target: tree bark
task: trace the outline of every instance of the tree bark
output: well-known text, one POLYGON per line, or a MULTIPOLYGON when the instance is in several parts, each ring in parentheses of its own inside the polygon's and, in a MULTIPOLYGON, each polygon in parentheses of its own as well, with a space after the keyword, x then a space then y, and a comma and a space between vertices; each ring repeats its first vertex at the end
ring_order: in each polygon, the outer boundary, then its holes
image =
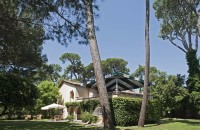
POLYGON ((92 5, 93 0, 83 0, 84 5, 85 3, 86 11, 87 28, 88 34, 88 39, 90 47, 90 50, 94 67, 95 75, 98 89, 99 93, 99 97, 101 106, 103 113, 102 111, 103 121, 103 127, 109 128, 113 128, 114 126, 113 124, 111 111, 109 102, 108 97, 107 91, 103 74, 100 62, 101 61, 98 47, 95 32, 94 25, 94 21, 92 5))
POLYGON ((149 33, 149 10, 150 12, 149 7, 149 0, 146 0, 146 15, 145 30, 145 49, 146 53, 145 60, 145 72, 144 87, 143 97, 142 104, 141 108, 140 115, 138 123, 138 127, 144 127, 145 117, 146 110, 148 98, 148 88, 149 78, 149 74, 150 58, 150 48, 149 33))
POLYGON ((197 15, 198 17, 197 22, 198 34, 200 37, 200 10, 198 10, 197 15))

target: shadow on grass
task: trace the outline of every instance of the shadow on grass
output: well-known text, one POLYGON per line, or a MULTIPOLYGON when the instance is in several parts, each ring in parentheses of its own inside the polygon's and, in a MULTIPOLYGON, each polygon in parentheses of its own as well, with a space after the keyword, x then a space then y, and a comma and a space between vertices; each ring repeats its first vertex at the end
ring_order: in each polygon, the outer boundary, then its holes
MULTIPOLYGON (((86 127, 83 125, 76 124, 72 123, 64 122, 52 122, 36 121, 23 121, 17 120, 19 121, 0 121, 0 130, 14 130, 12 129, 19 130, 49 130, 49 129, 52 130, 107 130, 109 129, 105 129, 93 126, 87 127, 86 127)), ((112 130, 119 130, 121 129, 115 128, 112 130)))
POLYGON ((200 121, 199 120, 187 119, 175 119, 172 118, 168 119, 163 119, 158 122, 157 125, 163 124, 176 123, 177 122, 186 124, 191 125, 200 125, 200 121))
POLYGON ((154 124, 149 124, 144 126, 146 127, 150 127, 148 128, 161 125, 165 124, 176 123, 183 123, 189 125, 196 126, 200 126, 200 121, 199 120, 185 119, 175 119, 172 118, 168 119, 161 119, 158 123, 154 124))
POLYGON ((193 120, 183 119, 181 120, 174 120, 174 122, 179 122, 191 125, 200 125, 200 121, 196 120, 193 120))

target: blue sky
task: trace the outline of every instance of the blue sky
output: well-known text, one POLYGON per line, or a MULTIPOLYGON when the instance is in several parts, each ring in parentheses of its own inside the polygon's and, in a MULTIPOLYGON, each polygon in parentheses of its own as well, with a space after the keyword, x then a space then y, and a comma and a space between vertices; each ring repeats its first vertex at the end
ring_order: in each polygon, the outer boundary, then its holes
MULTIPOLYGON (((100 52, 101 58, 103 60, 107 58, 121 58, 128 61, 128 68, 130 69, 130 73, 132 73, 137 69, 138 65, 144 65, 145 61, 145 46, 144 35, 145 13, 145 0, 104 0, 100 5, 100 9, 99 13, 101 18, 95 19, 95 23, 100 29, 100 31, 96 32, 98 44, 100 52)), ((151 66, 156 66, 160 71, 165 71, 169 74, 187 74, 187 66, 185 58, 185 54, 166 40, 165 41, 158 37, 160 25, 159 21, 155 18, 155 14, 152 8, 152 2, 151 0, 150 25, 151 63, 151 66)), ((48 64, 60 64, 64 68, 69 64, 63 64, 59 59, 60 56, 65 53, 74 53, 79 54, 84 65, 87 65, 92 62, 90 52, 89 45, 80 45, 75 42, 68 45, 68 47, 61 46, 60 44, 55 41, 47 41, 44 46, 43 53, 48 55, 48 64)), ((199 51, 197 55, 200 55, 199 51)))

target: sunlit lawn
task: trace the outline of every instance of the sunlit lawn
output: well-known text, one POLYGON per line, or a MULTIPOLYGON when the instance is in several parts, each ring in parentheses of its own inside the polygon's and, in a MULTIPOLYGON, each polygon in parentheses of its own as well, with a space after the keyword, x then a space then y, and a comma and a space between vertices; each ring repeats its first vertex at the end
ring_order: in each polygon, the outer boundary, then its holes
MULTIPOLYGON (((22 121, 18 120, 14 121, 10 121, 6 120, 7 121, 0 121, 0 130, 80 130, 84 129, 87 130, 100 130, 100 128, 94 127, 86 127, 83 125, 74 124, 65 122, 55 122, 37 121, 22 121)), ((148 130, 200 130, 200 120, 193 120, 185 119, 187 120, 181 119, 175 119, 171 120, 165 119, 163 120, 161 120, 159 124, 155 124, 147 125, 143 128, 137 128, 136 126, 128 127, 116 127, 116 129, 114 130, 143 130, 141 129, 148 130)))
POLYGON ((164 119, 162 120, 157 124, 153 124, 145 125, 145 127, 143 128, 139 128, 135 126, 131 127, 116 127, 119 128, 123 130, 200 130, 200 120, 184 119, 164 119))
POLYGON ((65 122, 54 122, 38 121, 19 121, 21 120, 15 121, 11 121, 5 120, 7 121, 0 121, 0 130, 79 130, 86 129, 91 130, 96 129, 96 130, 99 128, 90 128, 83 126, 85 125, 81 125, 65 122))

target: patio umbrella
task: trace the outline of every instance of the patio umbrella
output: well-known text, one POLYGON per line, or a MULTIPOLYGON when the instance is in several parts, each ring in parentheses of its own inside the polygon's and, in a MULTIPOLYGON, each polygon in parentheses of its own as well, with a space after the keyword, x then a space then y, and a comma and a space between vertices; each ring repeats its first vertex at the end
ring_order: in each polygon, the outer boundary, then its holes
POLYGON ((94 110, 93 115, 96 116, 102 115, 102 111, 101 107, 98 107, 94 110))
POLYGON ((41 110, 45 110, 57 108, 58 109, 62 109, 66 108, 66 106, 53 103, 53 104, 48 105, 41 108, 41 110))

